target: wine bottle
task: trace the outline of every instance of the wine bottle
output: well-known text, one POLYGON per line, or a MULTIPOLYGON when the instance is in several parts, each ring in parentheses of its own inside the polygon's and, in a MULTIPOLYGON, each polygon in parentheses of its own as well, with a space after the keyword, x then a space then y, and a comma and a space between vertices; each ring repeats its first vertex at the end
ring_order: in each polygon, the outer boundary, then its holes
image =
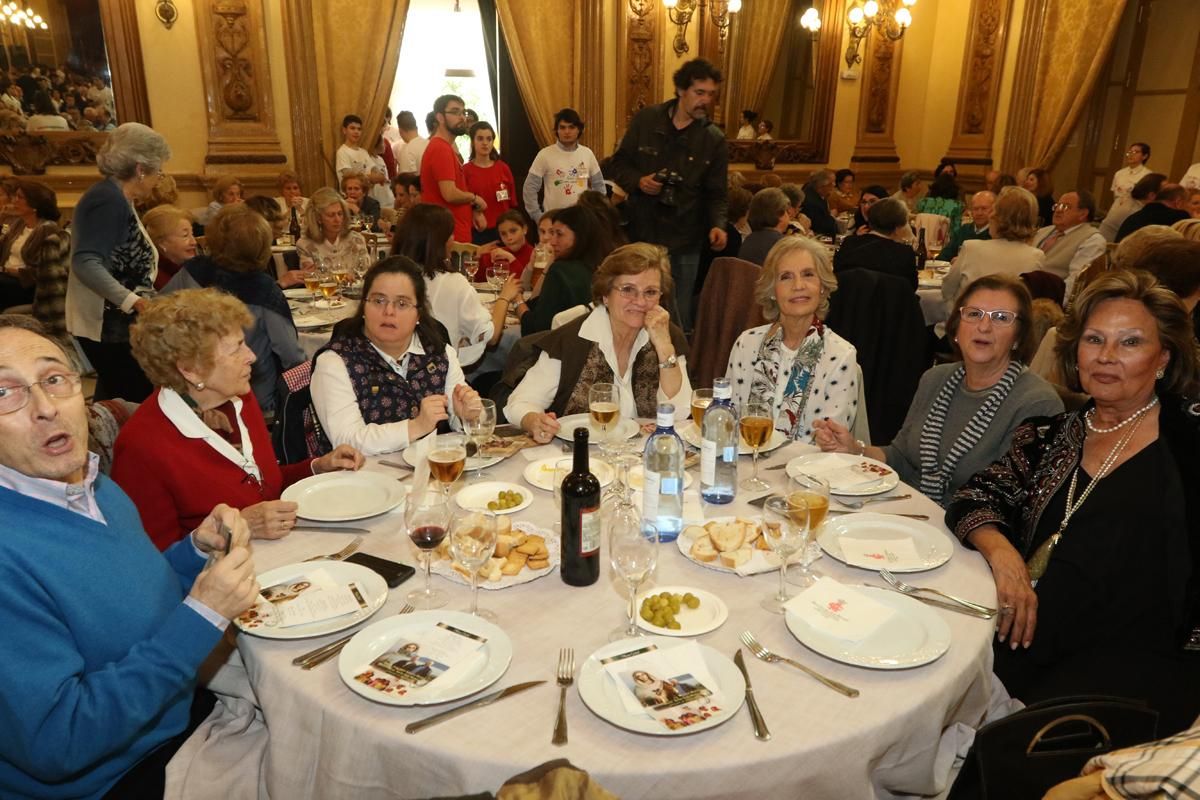
POLYGON ((297 208, 293 206, 290 211, 290 218, 289 233, 294 243, 300 242, 301 234, 301 226, 299 220, 299 213, 297 208))
POLYGON ((596 582, 599 576, 601 527, 600 506, 600 487, 598 479, 589 471, 588 454, 589 431, 586 425, 574 429, 574 462, 572 471, 564 479, 561 486, 561 562, 560 571, 563 582, 573 586, 587 586, 596 582))
POLYGON ((917 257, 917 270, 925 269, 928 258, 928 252, 926 244, 926 237, 925 230, 923 227, 919 230, 917 245, 915 249, 917 257))

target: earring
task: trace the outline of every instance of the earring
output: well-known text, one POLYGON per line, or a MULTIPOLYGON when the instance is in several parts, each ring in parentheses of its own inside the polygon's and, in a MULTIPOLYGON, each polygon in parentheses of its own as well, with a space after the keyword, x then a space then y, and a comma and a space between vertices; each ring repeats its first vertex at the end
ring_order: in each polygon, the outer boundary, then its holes
POLYGON ((198 391, 203 391, 205 388, 205 383, 202 381, 200 381, 194 384, 194 388, 198 391))
POLYGON ((1160 368, 1156 372, 1156 379, 1163 379, 1165 376, 1165 370, 1160 368))

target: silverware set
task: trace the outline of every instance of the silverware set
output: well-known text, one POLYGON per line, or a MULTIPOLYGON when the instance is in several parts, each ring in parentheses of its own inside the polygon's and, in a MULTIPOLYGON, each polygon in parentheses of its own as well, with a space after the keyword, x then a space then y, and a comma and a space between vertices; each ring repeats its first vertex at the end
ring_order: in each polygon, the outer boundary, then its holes
POLYGON ((767 741, 771 739, 771 734, 762 715, 755 698, 750 677, 743 658, 740 647, 734 654, 733 660, 742 674, 746 684, 745 697, 748 709, 751 715, 755 737, 761 741, 767 741))
MULTIPOLYGON (((306 653, 293 659, 292 663, 307 671, 337 656, 355 634, 349 634, 306 653)), ((397 614, 405 614, 415 611, 413 605, 405 604, 397 614)))
POLYGON ((561 648, 556 673, 556 682, 560 689, 559 703, 552 740, 553 745, 564 745, 568 743, 567 724, 565 706, 567 689, 574 683, 574 657, 573 648, 561 648))
POLYGON ((758 642, 752 633, 747 630, 741 634, 740 639, 756 658, 769 663, 785 663, 804 672, 828 687, 848 697, 858 697, 860 693, 857 689, 847 686, 816 671, 797 661, 774 653, 758 642))
POLYGON ((356 552, 364 540, 362 536, 356 536, 353 540, 340 550, 326 555, 320 555, 304 559, 305 563, 316 561, 327 560, 340 561, 356 552))
POLYGON ((881 569, 879 573, 892 589, 900 593, 911 596, 923 602, 985 619, 990 619, 996 615, 997 610, 941 591, 937 589, 925 587, 914 587, 897 578, 888 569, 881 569), (919 596, 922 593, 933 594, 950 602, 944 602, 919 596))

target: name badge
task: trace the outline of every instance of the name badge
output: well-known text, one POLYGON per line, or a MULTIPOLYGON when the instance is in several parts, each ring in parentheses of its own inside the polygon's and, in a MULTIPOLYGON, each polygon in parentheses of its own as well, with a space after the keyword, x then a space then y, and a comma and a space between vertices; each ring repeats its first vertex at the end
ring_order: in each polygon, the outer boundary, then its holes
POLYGON ((496 193, 496 200, 499 202, 503 202, 508 201, 510 196, 507 188, 500 188, 496 193))

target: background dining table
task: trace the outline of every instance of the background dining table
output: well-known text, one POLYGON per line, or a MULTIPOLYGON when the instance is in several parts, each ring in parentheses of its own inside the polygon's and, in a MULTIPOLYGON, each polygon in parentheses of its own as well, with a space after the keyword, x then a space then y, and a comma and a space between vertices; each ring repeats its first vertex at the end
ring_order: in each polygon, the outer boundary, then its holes
MULTIPOLYGON (((270 797, 323 800, 447 796, 496 790, 508 777, 551 759, 566 758, 622 798, 893 798, 908 795, 933 795, 943 790, 955 749, 961 749, 962 732, 979 724, 995 699, 991 673, 993 622, 933 608, 952 631, 949 651, 930 664, 902 670, 862 669, 822 657, 796 641, 780 616, 763 611, 758 602, 779 585, 777 572, 744 577, 707 568, 687 559, 673 543, 663 543, 650 586, 685 585, 715 593, 730 608, 727 622, 697 639, 730 659, 740 645, 739 634, 748 629, 764 644, 862 692, 858 698, 846 698, 787 665, 764 663, 746 656, 756 696, 773 735, 769 742, 756 741, 745 707, 721 726, 682 736, 649 736, 619 728, 590 712, 573 686, 567 696, 569 744, 557 748, 550 743, 559 693, 554 680, 559 648, 574 647, 577 666, 602 645, 627 612, 626 591, 609 567, 604 550, 599 582, 577 589, 564 584, 553 566, 539 579, 505 589, 481 591, 480 605, 494 612, 513 645, 512 663, 492 690, 533 679, 546 684, 410 736, 405 725, 456 703, 430 707, 393 707, 354 694, 340 679, 336 660, 306 672, 291 664, 295 657, 337 637, 282 642, 240 633, 237 645, 269 734, 258 778, 270 797)), ((913 498, 869 507, 881 512, 928 513, 932 525, 952 540, 953 556, 939 568, 903 576, 912 584, 936 587, 994 607, 996 590, 983 557, 962 547, 944 528, 941 508, 903 483, 892 494, 911 493, 913 498)), ((296 531, 282 540, 255 542, 254 557, 259 572, 340 549, 353 535, 334 526, 323 532, 296 531)), ((346 525, 370 529, 361 551, 415 565, 419 563, 399 510, 346 525)), ((485 479, 517 482, 533 494, 533 504, 511 518, 537 526, 552 538, 558 514, 551 494, 522 481, 528 450, 490 468, 485 479)), ((849 584, 885 585, 877 574, 823 556, 814 562, 815 570, 849 584)), ((761 456, 762 475, 779 490, 785 488, 786 471, 768 469, 814 448, 791 443, 761 456)), ((746 502, 755 496, 740 492, 732 505, 701 507, 704 519, 734 515, 757 520, 761 513, 746 502)), ((419 574, 391 592, 385 606, 364 626, 397 613, 423 578, 419 574)), ((447 609, 465 610, 470 599, 468 586, 434 574, 434 585, 450 594, 447 609)), ((371 459, 365 468, 402 480, 410 473, 371 459)), ((738 467, 743 478, 751 467, 747 456, 738 467)))

